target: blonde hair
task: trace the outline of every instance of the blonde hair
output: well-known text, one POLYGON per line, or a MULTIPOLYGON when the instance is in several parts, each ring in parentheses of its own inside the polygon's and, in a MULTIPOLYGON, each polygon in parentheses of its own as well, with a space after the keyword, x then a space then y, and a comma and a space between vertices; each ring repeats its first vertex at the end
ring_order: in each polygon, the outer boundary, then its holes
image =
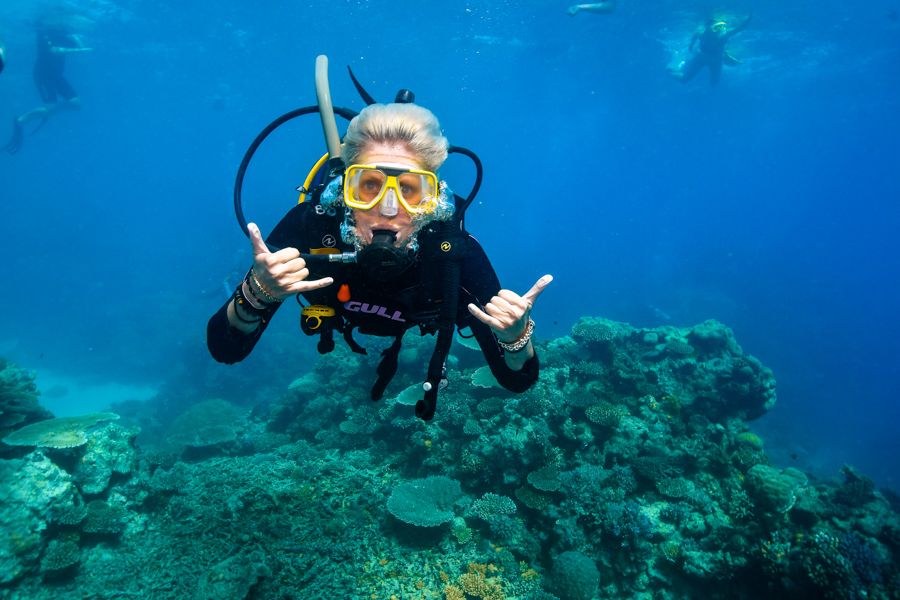
POLYGON ((438 120, 429 110, 414 104, 390 103, 392 104, 372 104, 363 109, 350 123, 342 144, 342 159, 346 165, 358 163, 360 155, 373 143, 400 143, 405 145, 419 158, 426 170, 437 171, 447 158, 449 142, 442 134, 438 120))

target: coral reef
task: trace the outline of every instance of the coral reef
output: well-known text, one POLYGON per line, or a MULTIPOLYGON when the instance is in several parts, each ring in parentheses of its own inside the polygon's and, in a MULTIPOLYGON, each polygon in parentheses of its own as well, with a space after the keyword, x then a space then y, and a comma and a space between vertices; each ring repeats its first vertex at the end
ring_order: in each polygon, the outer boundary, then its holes
MULTIPOLYGON (((0 440, 15 429, 36 421, 52 418, 52 414, 41 406, 38 401, 39 391, 34 379, 34 375, 21 369, 4 359, 0 357, 0 440)), ((0 446, 0 458, 5 454, 0 446)))
POLYGON ((52 523, 55 510, 73 506, 78 493, 69 475, 37 451, 22 459, 0 460, 0 542, 0 585, 12 582, 37 567, 39 558, 46 543, 44 533, 52 523))
POLYGON ((125 427, 111 422, 104 427, 87 433, 87 443, 73 474, 74 479, 84 494, 100 494, 105 491, 114 475, 127 476, 135 469, 136 453, 133 443, 138 433, 138 429, 125 427))
POLYGON ((18 456, 0 463, 0 594, 17 600, 65 597, 444 599, 449 600, 591 600, 597 598, 896 598, 900 587, 900 520, 889 497, 849 466, 838 481, 817 480, 796 469, 771 464, 764 442, 746 423, 774 407, 774 380, 768 368, 742 351, 728 328, 712 320, 689 328, 640 328, 587 316, 574 324, 571 335, 538 344, 544 371, 536 386, 519 396, 492 385, 478 353, 457 343, 436 417, 427 424, 413 417, 412 406, 421 393, 420 364, 429 354, 430 340, 408 336, 396 380, 379 404, 367 399, 380 341, 364 357, 341 348, 313 364, 275 399, 267 396, 255 407, 185 398, 187 409, 170 424, 166 441, 144 446, 126 422, 43 424, 55 434, 30 433, 18 456), (76 448, 54 448, 34 440, 81 441, 76 448))

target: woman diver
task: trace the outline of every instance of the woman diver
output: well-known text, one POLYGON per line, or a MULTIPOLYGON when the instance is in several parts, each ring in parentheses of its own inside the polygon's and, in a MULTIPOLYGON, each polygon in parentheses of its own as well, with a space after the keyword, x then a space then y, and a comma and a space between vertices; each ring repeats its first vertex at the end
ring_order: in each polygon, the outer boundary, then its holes
POLYGON ((523 392, 537 380, 539 365, 532 341, 534 322, 529 318, 535 301, 553 278, 545 274, 523 295, 502 288, 480 244, 463 229, 459 205, 437 172, 448 156, 448 144, 433 113, 413 103, 374 104, 363 109, 350 123, 339 151, 344 170, 325 187, 317 202, 302 202, 293 208, 264 241, 256 224, 247 224, 253 252, 253 265, 233 295, 208 322, 208 347, 215 360, 230 364, 241 360, 250 353, 283 300, 299 293, 307 302, 300 320, 307 334, 321 334, 319 352, 333 349, 332 332, 339 331, 355 351, 363 351, 352 338, 353 328, 365 334, 395 337, 395 343, 385 352, 371 398, 379 399, 395 370, 402 335, 418 325, 422 334, 439 333, 416 414, 425 421, 433 417, 438 387, 442 388, 445 362, 455 328, 470 328, 498 382, 510 391, 523 392), (338 258, 353 255, 353 263, 338 258))

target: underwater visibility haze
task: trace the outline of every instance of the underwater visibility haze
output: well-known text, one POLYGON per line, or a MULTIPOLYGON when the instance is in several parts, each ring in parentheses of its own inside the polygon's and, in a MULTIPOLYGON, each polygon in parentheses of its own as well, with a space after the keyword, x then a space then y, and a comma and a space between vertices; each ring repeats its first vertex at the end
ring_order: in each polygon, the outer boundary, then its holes
MULTIPOLYGON (((559 1, 426 3, 405 1, 287 2, 99 0, 4 0, 0 7, 0 207, 6 290, 0 302, 0 598, 397 598, 575 600, 598 598, 896 598, 900 593, 900 372, 900 178, 900 2, 612 1, 576 11, 559 1), (336 351, 321 357, 298 326, 299 308, 286 302, 251 356, 235 366, 215 363, 206 348, 206 321, 228 299, 252 262, 251 246, 236 224, 231 198, 235 172, 250 142, 274 117, 315 102, 314 63, 327 54, 333 104, 359 112, 365 104, 346 73, 348 65, 375 99, 388 103, 404 87, 437 116, 449 142, 475 150, 485 167, 483 186, 466 215, 466 227, 484 247, 503 286, 522 295, 545 272, 555 279, 533 306, 540 381, 521 395, 497 387, 478 352, 457 339, 448 362, 449 384, 430 423, 415 419, 412 406, 433 349, 432 337, 405 336, 398 374, 379 404, 367 399, 384 339, 359 336, 369 355, 352 354, 338 335, 336 351), (53 23, 68 37, 63 86, 49 99, 42 53, 41 23, 53 23), (712 63, 695 64, 702 27, 736 29, 728 40, 718 81, 712 63)), ((267 234, 298 199, 295 189, 326 149, 318 117, 308 116, 282 126, 260 147, 246 174, 243 211, 267 234)), ((453 154, 439 174, 464 196, 475 181, 471 162, 453 154)))

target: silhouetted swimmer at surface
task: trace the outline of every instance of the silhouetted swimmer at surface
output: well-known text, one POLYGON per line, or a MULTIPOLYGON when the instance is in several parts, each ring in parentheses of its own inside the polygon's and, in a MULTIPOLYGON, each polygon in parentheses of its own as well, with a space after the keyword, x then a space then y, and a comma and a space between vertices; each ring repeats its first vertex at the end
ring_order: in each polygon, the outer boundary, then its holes
POLYGON ((67 30, 58 22, 38 21, 35 25, 37 52, 33 73, 35 85, 44 104, 22 114, 14 120, 12 137, 4 148, 10 154, 17 153, 23 144, 26 124, 36 121, 37 125, 31 133, 38 131, 47 121, 51 115, 60 111, 80 108, 78 95, 64 75, 66 54, 85 52, 92 50, 84 46, 79 36, 67 30))
POLYGON ((705 67, 709 69, 711 86, 717 84, 720 78, 723 64, 736 65, 741 63, 727 52, 727 44, 731 37, 743 30, 749 25, 753 15, 749 15, 741 24, 730 28, 726 21, 717 19, 709 19, 703 27, 693 34, 689 48, 692 56, 672 73, 683 82, 689 81, 705 67))
POLYGON ((581 12, 589 12, 599 14, 608 14, 614 12, 616 9, 616 0, 608 0, 601 2, 573 5, 568 8, 568 15, 573 16, 581 12))

